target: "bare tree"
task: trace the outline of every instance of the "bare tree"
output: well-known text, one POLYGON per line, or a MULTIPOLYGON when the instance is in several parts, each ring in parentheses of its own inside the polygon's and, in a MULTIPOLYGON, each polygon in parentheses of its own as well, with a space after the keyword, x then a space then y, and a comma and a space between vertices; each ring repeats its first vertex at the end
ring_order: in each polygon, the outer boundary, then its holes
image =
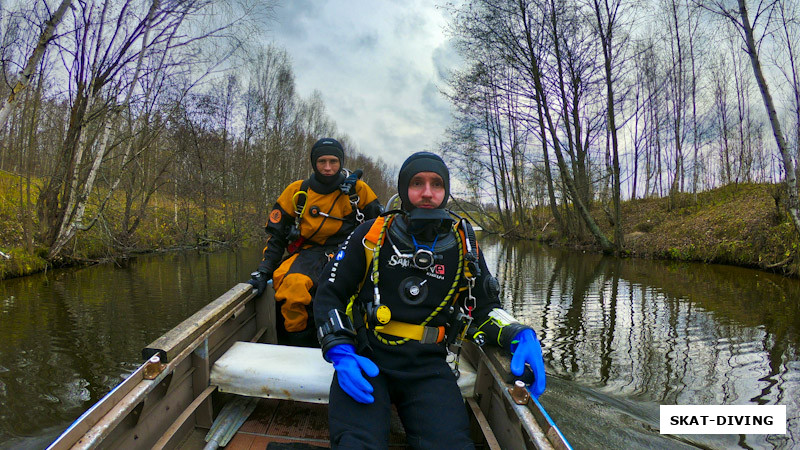
MULTIPOLYGON (((800 37, 800 25, 798 21, 798 6, 796 2, 779 2, 776 6, 779 19, 780 31, 775 35, 780 36, 781 42, 785 47, 785 53, 781 59, 776 55, 775 65, 781 72, 791 90, 792 106, 790 129, 794 129, 794 156, 796 165, 800 158, 800 56, 797 42, 800 37)), ((800 176, 800 167, 796 166, 796 176, 800 176)))
MULTIPOLYGON (((38 207, 44 240, 50 247, 49 258, 55 258, 83 224, 83 214, 100 170, 113 146, 117 121, 128 107, 132 93, 136 89, 143 58, 162 59, 166 53, 175 58, 188 55, 187 50, 204 40, 223 36, 240 18, 235 16, 227 23, 220 25, 212 24, 210 30, 193 20, 213 4, 205 0, 163 4, 158 0, 153 0, 142 14, 131 1, 120 2, 82 3, 73 11, 72 20, 76 25, 75 31, 66 36, 73 40, 61 42, 61 58, 65 63, 70 76, 72 98, 67 133, 55 159, 54 172, 49 178, 40 196, 38 207)), ((128 140, 121 160, 123 168, 130 159, 132 141, 128 140)), ((193 56, 208 57, 202 51, 193 56)), ((181 62, 188 65, 191 60, 185 59, 181 62)))
POLYGON ((19 92, 26 88, 29 82, 44 54, 47 46, 51 40, 56 29, 62 20, 65 13, 71 4, 71 0, 63 0, 58 7, 44 24, 36 46, 20 73, 19 77, 11 92, 0 108, 0 129, 4 126, 15 103, 16 97, 19 92))
POLYGON ((716 65, 712 69, 713 97, 713 103, 717 126, 719 155, 721 163, 720 168, 720 174, 724 183, 729 183, 733 181, 733 176, 731 168, 733 163, 732 153, 730 141, 731 121, 728 101, 729 89, 728 83, 729 77, 729 67, 724 58, 720 57, 716 65))
POLYGON ((606 89, 606 103, 608 122, 608 131, 611 137, 612 163, 612 187, 613 214, 615 247, 617 252, 621 253, 624 245, 621 218, 621 185, 619 147, 614 82, 617 77, 614 72, 620 62, 620 53, 619 40, 623 41, 627 38, 620 29, 621 25, 621 9, 627 6, 620 0, 593 0, 593 8, 596 20, 596 31, 602 47, 606 89))
POLYGON ((761 30, 757 40, 757 29, 761 25, 764 31, 769 24, 774 9, 779 1, 758 4, 764 9, 757 8, 751 22, 746 0, 738 0, 738 9, 728 8, 725 2, 721 0, 701 2, 703 7, 727 19, 738 29, 753 70, 762 98, 775 141, 782 159, 788 195, 787 206, 797 232, 800 233, 800 205, 798 201, 798 186, 793 157, 786 141, 771 92, 763 71, 759 49, 759 44, 765 36, 761 30), (764 19, 766 23, 759 25, 759 19, 764 19))

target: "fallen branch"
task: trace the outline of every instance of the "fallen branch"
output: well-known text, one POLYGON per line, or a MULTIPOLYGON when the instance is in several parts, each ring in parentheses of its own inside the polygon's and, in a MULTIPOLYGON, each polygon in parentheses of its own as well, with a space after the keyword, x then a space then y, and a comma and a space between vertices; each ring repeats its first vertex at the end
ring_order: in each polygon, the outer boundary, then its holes
POLYGON ((793 255, 791 255, 782 261, 772 264, 766 265, 765 267, 769 269, 771 269, 787 265, 792 261, 793 257, 793 255))
POLYGON ((546 229, 549 225, 554 219, 551 218, 544 226, 541 231, 540 233, 543 234, 546 229))

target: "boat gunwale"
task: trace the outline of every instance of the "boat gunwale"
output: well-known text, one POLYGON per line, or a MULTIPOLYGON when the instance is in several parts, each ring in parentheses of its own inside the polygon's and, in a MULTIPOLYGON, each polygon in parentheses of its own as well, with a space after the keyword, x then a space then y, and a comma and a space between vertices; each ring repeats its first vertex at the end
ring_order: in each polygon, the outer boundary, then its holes
POLYGON ((46 450, 57 450, 69 448, 93 448, 99 445, 127 415, 131 413, 138 404, 145 401, 148 395, 188 357, 230 318, 236 316, 254 296, 250 284, 239 283, 156 340, 142 351, 143 356, 149 353, 150 357, 113 389, 99 400, 75 421, 54 441, 48 446, 46 450), (150 364, 161 364, 162 356, 172 355, 171 359, 161 366, 159 372, 151 379, 144 378, 150 364), (190 339, 174 331, 183 329, 194 339, 190 339), (208 316, 210 311, 213 320, 206 319, 201 324, 197 320, 208 316), (158 360, 154 360, 152 356, 158 356, 158 360))

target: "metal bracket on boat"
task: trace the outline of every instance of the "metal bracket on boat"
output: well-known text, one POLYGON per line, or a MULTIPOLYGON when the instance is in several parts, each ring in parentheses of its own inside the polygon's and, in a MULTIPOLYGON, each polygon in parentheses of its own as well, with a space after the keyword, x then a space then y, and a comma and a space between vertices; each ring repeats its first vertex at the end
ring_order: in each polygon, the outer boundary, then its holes
POLYGON ((525 383, 521 380, 516 380, 513 387, 509 388, 508 390, 512 398, 516 404, 521 405, 526 405, 530 398, 530 394, 526 388, 525 383))
POLYGON ((236 319, 237 318, 245 311, 245 304, 243 303, 235 309, 233 313, 232 318, 236 319))
POLYGON ((161 359, 159 355, 153 355, 147 362, 144 368, 143 377, 144 379, 153 380, 163 371, 167 364, 161 364, 161 359))

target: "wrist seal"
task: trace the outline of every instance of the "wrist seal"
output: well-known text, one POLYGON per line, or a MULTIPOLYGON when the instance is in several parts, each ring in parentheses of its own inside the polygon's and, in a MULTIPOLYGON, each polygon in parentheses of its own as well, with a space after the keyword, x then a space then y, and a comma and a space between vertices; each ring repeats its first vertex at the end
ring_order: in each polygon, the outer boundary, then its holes
POLYGON ((251 273, 251 276, 255 275, 255 273, 257 273, 261 274, 264 278, 264 279, 268 280, 272 278, 272 270, 268 267, 268 263, 264 261, 262 261, 257 268, 255 272, 251 273))
POLYGON ((330 348, 340 344, 351 344, 355 345, 356 339, 356 332, 349 317, 344 313, 336 309, 331 309, 328 314, 328 319, 319 326, 317 332, 317 337, 320 344, 323 355, 324 356, 330 348))
POLYGON ((523 330, 532 328, 519 322, 510 314, 504 310, 499 308, 494 308, 489 314, 490 321, 500 330, 497 336, 497 342, 500 347, 510 351, 513 339, 523 330))
POLYGON ((501 348, 511 351, 511 347, 513 339, 522 331, 526 329, 533 329, 526 325, 517 322, 508 325, 502 328, 500 332, 499 341, 501 348))

